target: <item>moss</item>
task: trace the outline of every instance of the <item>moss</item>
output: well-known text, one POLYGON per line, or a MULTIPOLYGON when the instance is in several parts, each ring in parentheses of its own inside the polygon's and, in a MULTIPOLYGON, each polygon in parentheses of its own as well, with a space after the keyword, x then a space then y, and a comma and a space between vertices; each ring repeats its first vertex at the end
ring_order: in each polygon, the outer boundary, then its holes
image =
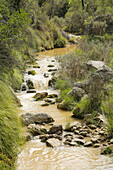
POLYGON ((112 149, 109 147, 105 148, 101 153, 102 154, 111 154, 112 153, 112 149))
POLYGON ((28 70, 28 74, 35 75, 37 73, 33 70, 29 71, 28 70))

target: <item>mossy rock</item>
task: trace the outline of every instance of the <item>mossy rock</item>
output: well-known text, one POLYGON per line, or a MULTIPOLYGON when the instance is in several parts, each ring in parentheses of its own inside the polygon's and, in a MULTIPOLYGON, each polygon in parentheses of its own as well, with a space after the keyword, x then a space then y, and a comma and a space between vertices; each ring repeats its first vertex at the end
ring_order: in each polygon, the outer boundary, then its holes
POLYGON ((51 94, 46 97, 50 98, 58 98, 58 95, 56 94, 51 94))
POLYGON ((33 70, 29 71, 28 70, 28 75, 35 75, 37 73, 33 70))
POLYGON ((38 66, 34 65, 33 68, 40 68, 40 66, 38 66))
POLYGON ((33 83, 30 79, 26 81, 27 85, 29 89, 34 89, 35 88, 33 83))
POLYGON ((37 94, 33 97, 36 101, 41 100, 47 97, 48 95, 48 93, 47 92, 44 92, 40 93, 35 93, 37 94))
POLYGON ((111 154, 112 153, 112 149, 109 147, 104 148, 101 152, 101 154, 107 155, 105 154, 111 154))
POLYGON ((54 67, 54 65, 49 65, 46 67, 54 67))

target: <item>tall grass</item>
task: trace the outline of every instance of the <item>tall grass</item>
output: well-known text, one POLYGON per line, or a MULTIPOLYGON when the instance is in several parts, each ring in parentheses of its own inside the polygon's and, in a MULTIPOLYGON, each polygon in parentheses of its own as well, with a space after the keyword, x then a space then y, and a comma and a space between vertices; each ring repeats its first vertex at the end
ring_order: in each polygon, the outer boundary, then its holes
POLYGON ((21 140, 20 129, 20 125, 18 117, 16 111, 17 113, 17 106, 12 95, 8 86, 4 82, 0 81, 0 169, 13 169, 14 167, 14 163, 16 159, 18 152, 18 147, 21 140))

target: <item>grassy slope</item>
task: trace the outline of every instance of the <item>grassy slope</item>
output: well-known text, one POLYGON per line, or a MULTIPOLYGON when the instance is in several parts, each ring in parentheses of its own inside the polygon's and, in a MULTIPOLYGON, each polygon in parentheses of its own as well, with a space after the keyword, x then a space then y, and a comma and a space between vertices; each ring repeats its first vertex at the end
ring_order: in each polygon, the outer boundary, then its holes
POLYGON ((9 86, 5 83, 1 81, 0 82, 0 169, 12 169, 14 168, 14 164, 18 151, 17 147, 18 147, 21 140, 20 133, 20 125, 19 120, 17 114, 17 106, 15 102, 11 92, 10 91, 9 86))

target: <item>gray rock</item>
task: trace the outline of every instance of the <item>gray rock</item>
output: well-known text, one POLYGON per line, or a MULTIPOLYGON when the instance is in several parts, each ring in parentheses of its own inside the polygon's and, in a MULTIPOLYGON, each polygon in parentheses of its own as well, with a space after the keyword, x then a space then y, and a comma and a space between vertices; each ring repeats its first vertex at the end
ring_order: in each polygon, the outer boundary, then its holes
POLYGON ((110 144, 113 144, 113 139, 111 139, 110 142, 110 144))
POLYGON ((87 136, 87 132, 83 131, 84 132, 80 132, 79 134, 85 137, 87 136))
POLYGON ((84 145, 84 147, 89 147, 93 145, 93 143, 91 142, 86 142, 84 145))
POLYGON ((95 148, 97 148, 101 146, 100 144, 96 143, 92 146, 95 148))
POLYGON ((57 147, 61 146, 61 143, 58 139, 54 138, 50 138, 52 139, 48 139, 46 142, 46 145, 49 147, 57 147))
POLYGON ((30 89, 31 90, 27 90, 26 93, 36 93, 36 90, 30 89))
POLYGON ((81 88, 77 87, 73 87, 73 89, 66 95, 69 96, 73 96, 75 100, 79 100, 86 94, 84 90, 81 88))
POLYGON ((96 126, 92 124, 90 124, 89 127, 91 129, 96 129, 96 126))
POLYGON ((28 125, 36 123, 35 124, 49 123, 54 122, 54 119, 52 117, 45 113, 35 113, 37 114, 29 113, 25 113, 27 114, 23 114, 20 118, 23 124, 27 126, 28 125))
POLYGON ((29 78, 26 82, 27 85, 29 89, 34 89, 35 88, 33 83, 29 78))
POLYGON ((37 94, 32 97, 36 100, 36 101, 41 100, 48 96, 48 93, 47 92, 44 92, 40 93, 35 93, 37 94))
POLYGON ((46 103, 41 104, 41 106, 49 106, 49 103, 45 102, 46 103))
POLYGON ((87 62, 86 61, 86 66, 87 64, 88 68, 93 68, 98 69, 104 66, 104 62, 101 61, 97 61, 91 60, 87 62))
POLYGON ((45 130, 45 133, 47 133, 46 129, 41 128, 41 127, 35 124, 30 124, 28 127, 28 131, 35 136, 38 135, 43 135, 44 133, 45 130))
POLYGON ((98 141, 99 143, 98 138, 91 138, 91 141, 94 143, 98 143, 98 141))
POLYGON ((85 143, 85 141, 81 139, 76 139, 78 138, 74 139, 74 142, 78 143, 76 144, 84 145, 85 143))
POLYGON ((61 134, 63 132, 63 128, 62 125, 53 125, 49 130, 49 132, 47 133, 51 134, 55 134, 56 133, 57 134, 60 130, 61 134))

